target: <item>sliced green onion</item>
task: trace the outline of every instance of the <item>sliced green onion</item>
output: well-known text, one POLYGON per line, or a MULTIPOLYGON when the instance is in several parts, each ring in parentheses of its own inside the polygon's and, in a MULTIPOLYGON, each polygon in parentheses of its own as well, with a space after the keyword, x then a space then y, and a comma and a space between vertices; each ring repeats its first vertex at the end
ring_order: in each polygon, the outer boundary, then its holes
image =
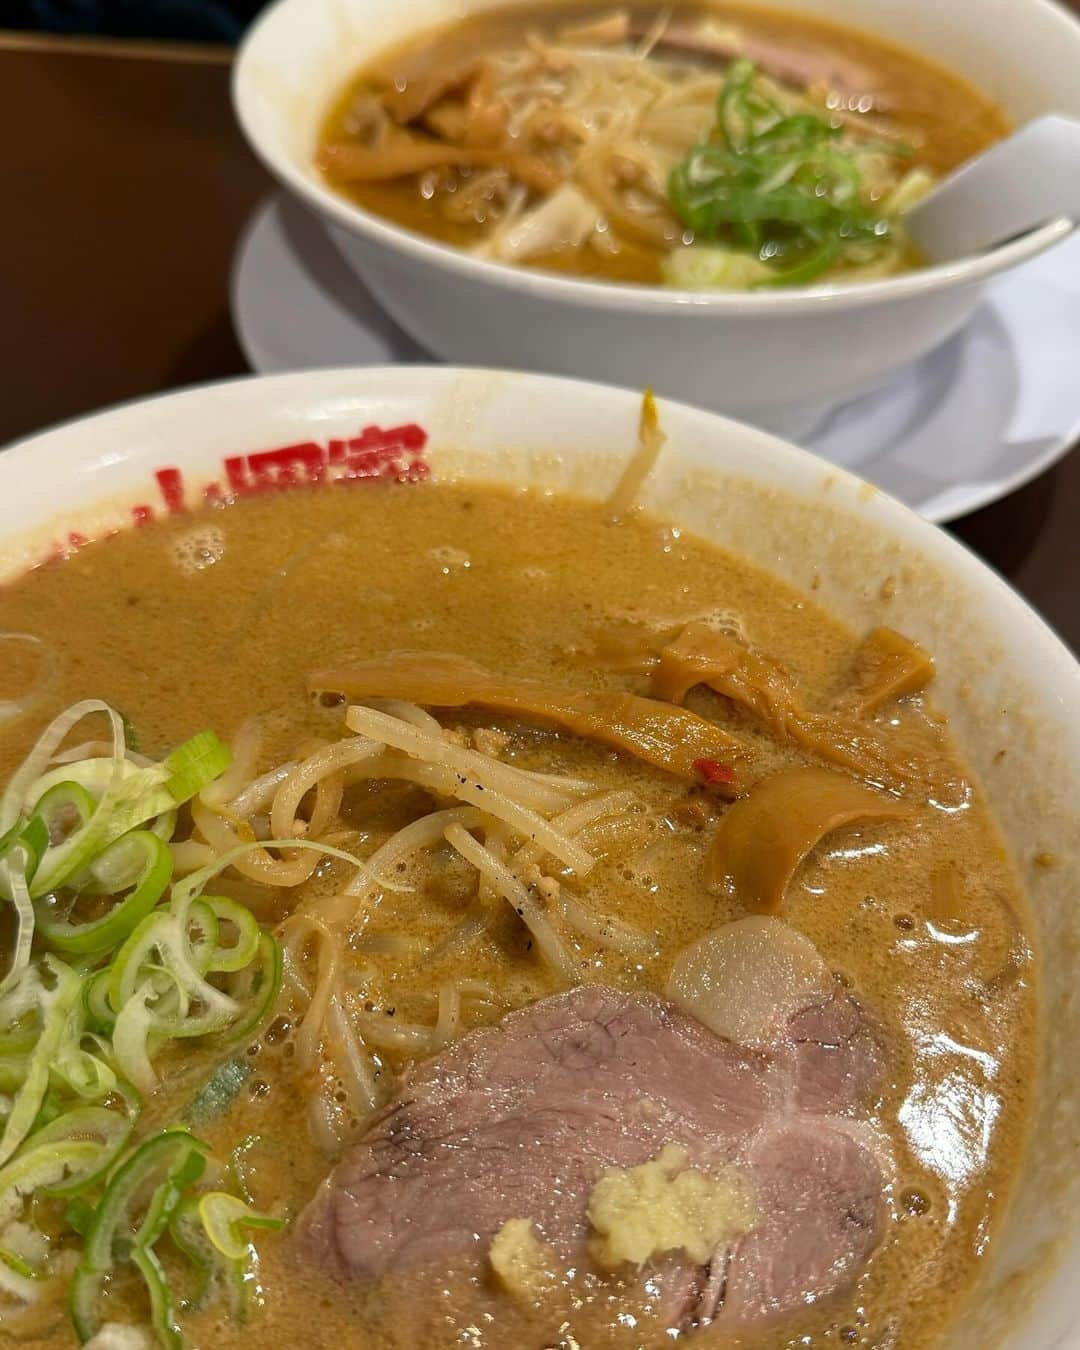
POLYGON ((159 1083, 150 1058, 149 1040, 152 1030, 152 1016, 146 1003, 154 995, 153 984, 148 979, 125 1003, 115 1022, 112 1036, 115 1058, 120 1069, 139 1091, 146 1093, 153 1092, 159 1083))
MULTIPOLYGON (((60 1045, 50 1071, 54 1080, 58 1080, 67 1090, 85 1101, 99 1101, 114 1091, 118 1084, 117 1074, 111 1065, 100 1053, 96 1054, 84 1048, 83 1040, 89 1038, 82 1021, 82 1008, 75 1008, 68 1030, 60 1045)), ((95 1038, 91 1038, 98 1051, 102 1049, 95 1038)))
MULTIPOLYGON (((95 758, 68 763, 42 777, 34 787, 40 789, 57 780, 60 775, 80 783, 97 802, 101 813, 100 825, 112 812, 113 806, 119 805, 125 814, 118 816, 118 825, 109 832, 116 838, 127 828, 143 825, 167 842, 173 834, 176 820, 175 804, 164 785, 168 773, 161 764, 137 764, 128 759, 115 760, 107 757, 95 758)), ((87 879, 80 875, 76 880, 81 888, 87 879)))
MULTIPOLYGON (((122 722, 109 705, 89 700, 63 714, 47 729, 0 799, 0 894, 13 901, 19 920, 14 960, 0 990, 0 1232, 36 1196, 64 1198, 67 1227, 85 1240, 70 1290, 71 1316, 80 1339, 92 1338, 102 1326, 107 1285, 121 1263, 138 1271, 147 1292, 153 1329, 161 1345, 181 1346, 174 1294, 156 1246, 166 1232, 201 1271, 226 1287, 233 1315, 243 1315, 251 1249, 244 1230, 279 1228, 282 1222, 221 1191, 202 1198, 190 1194, 206 1165, 207 1148, 184 1128, 155 1135, 124 1155, 141 1104, 126 1080, 147 1091, 158 1083, 151 1058, 167 1038, 214 1035, 248 1038, 271 1016, 282 979, 282 950, 244 906, 226 896, 201 894, 208 881, 252 847, 309 849, 357 863, 350 853, 297 839, 242 845, 172 887, 171 839, 178 806, 218 777, 231 762, 227 748, 210 732, 194 737, 157 765, 129 758, 122 722), (94 712, 108 715, 113 731, 112 756, 52 759, 77 720, 94 712), (33 934, 54 951, 31 961, 33 934), (82 920, 83 906, 99 904, 99 917, 82 920), (74 969, 52 952, 79 963, 74 969)), ((192 1115, 224 1109, 252 1070, 244 1058, 223 1064, 193 1105, 192 1115)), ((24 1298, 32 1274, 0 1248, 0 1288, 24 1298)))
POLYGON ((171 1287, 161 1262, 151 1247, 137 1245, 132 1249, 131 1260, 141 1274, 149 1296, 151 1315, 151 1323, 160 1344, 172 1350, 183 1350, 183 1337, 175 1316, 171 1287))
MULTIPOLYGON (((31 1134, 53 1121, 62 1114, 63 1109, 60 1094, 55 1084, 50 1081, 37 1112, 31 1130, 31 1134)), ((54 1070, 55 1062, 50 1067, 50 1076, 54 1070)))
POLYGON ((174 1244, 194 1267, 197 1275, 195 1291, 180 1301, 184 1311, 200 1311, 209 1300, 213 1278, 220 1264, 205 1232, 198 1214, 198 1202, 196 1197, 190 1195, 176 1208, 169 1221, 169 1234, 174 1244))
MULTIPOLYGON (((136 765, 122 756, 118 759, 112 756, 102 755, 63 763, 42 774, 31 787, 30 798, 35 803, 54 788, 62 784, 74 782, 88 794, 96 805, 118 777, 137 773, 142 766, 136 765)), ((31 806, 27 814, 33 814, 37 807, 31 806)))
POLYGON ((183 1201, 170 1220, 169 1232, 173 1242, 195 1267, 198 1279, 195 1291, 185 1302, 186 1308, 196 1311, 204 1307, 209 1300, 214 1284, 222 1286, 226 1293, 230 1313, 235 1320, 243 1321, 247 1312, 245 1290, 246 1260, 227 1261, 210 1240, 199 1213, 199 1197, 191 1196, 183 1201))
POLYGON ((139 1260, 139 1253, 147 1254, 179 1205, 182 1188, 197 1181, 204 1169, 208 1148, 186 1130, 169 1129, 141 1143, 112 1176, 88 1229, 82 1255, 71 1285, 70 1306, 74 1326, 82 1342, 90 1339, 101 1328, 103 1283, 125 1251, 135 1263, 146 1282, 159 1335, 170 1336, 174 1326, 167 1282, 156 1258, 139 1260), (149 1184, 158 1181, 146 1213, 132 1241, 130 1234, 135 1225, 134 1209, 149 1184))
MULTIPOLYGON (((165 922, 132 935, 132 952, 118 958, 109 975, 109 1004, 122 1003, 113 1029, 113 1047, 119 1070, 143 1092, 153 1091, 158 1081, 150 1058, 159 1040, 226 1033, 233 1042, 255 1034, 270 1016, 281 988, 283 960, 280 945, 268 933, 258 933, 255 959, 241 970, 227 972, 225 991, 207 983, 188 956, 177 956, 177 921, 173 915, 158 913, 151 918, 165 922), (141 970, 146 975, 139 988, 131 988, 132 977, 141 970), (191 1012, 191 1003, 198 1003, 198 1011, 191 1012), (156 953, 161 963, 149 960, 156 953)), ((198 915, 202 902, 196 899, 191 905, 191 918, 198 915)))
POLYGON ((236 972, 249 965, 255 958, 259 950, 260 930, 258 924, 251 912, 246 907, 227 897, 202 895, 201 900, 211 908, 217 918, 219 927, 224 922, 235 930, 235 940, 223 946, 219 941, 210 954, 206 969, 211 972, 236 972))
MULTIPOLYGON (((709 138, 693 147, 671 172, 668 183, 668 201, 678 219, 694 233, 697 244, 709 243, 740 250, 769 269, 771 277, 746 279, 734 268, 716 269, 713 284, 739 288, 807 284, 859 250, 879 250, 891 242, 890 217, 870 199, 863 180, 866 146, 845 144, 841 129, 823 113, 786 110, 750 61, 740 60, 731 64, 718 97, 715 128, 709 138)), ((885 147, 875 153, 900 154, 899 148, 885 147)))
POLYGON ((190 902, 182 921, 173 910, 155 912, 144 919, 129 936, 113 962, 109 996, 110 1004, 118 1015, 144 979, 146 967, 153 966, 167 973, 187 998, 198 998, 209 1008, 226 1019, 237 1012, 235 1003, 203 978, 203 966, 199 959, 199 935, 192 941, 192 925, 198 928, 207 956, 217 945, 216 916, 210 907, 194 908, 197 902, 190 902))
POLYGON ((21 832, 23 822, 20 816, 15 822, 0 838, 0 859, 2 859, 16 842, 21 832))
POLYGON ((30 753, 9 781, 0 801, 0 831, 8 831, 25 811, 28 797, 54 755, 73 727, 86 717, 101 712, 109 719, 113 738, 113 760, 122 759, 126 749, 122 720, 117 712, 102 700, 88 699, 77 703, 57 716, 41 735, 30 753))
POLYGON ((16 910, 17 922, 16 938, 11 963, 0 985, 0 996, 7 994, 20 982, 30 968, 35 921, 35 914, 24 870, 5 861, 0 862, 0 879, 4 883, 3 889, 9 896, 16 910))
POLYGON ((187 908, 181 928, 186 936, 191 965, 202 975, 214 972, 212 958, 219 947, 220 925, 216 909, 202 896, 198 896, 187 908))
MULTIPOLYGON (((101 1329, 102 1321, 100 1306, 105 1272, 100 1274, 84 1269, 81 1261, 72 1279, 69 1291, 69 1313, 77 1336, 82 1343, 88 1341, 101 1329)), ((89 1229, 93 1230, 93 1220, 89 1229)))
POLYGON ((149 795, 147 806, 149 813, 140 820, 132 820, 131 827, 144 823, 167 842, 175 829, 176 805, 165 785, 169 774, 163 765, 150 762, 139 763, 125 757, 97 756, 83 760, 67 762, 43 775, 33 786, 33 793, 40 793, 61 780, 77 781, 100 804, 113 786, 123 802, 136 797, 141 790, 149 795), (122 794, 119 784, 125 785, 122 794))
POLYGON ((158 1080, 151 1062, 151 1052, 161 1039, 198 1037, 228 1030, 239 1019, 245 1019, 245 1006, 207 981, 203 975, 218 944, 218 918, 212 906, 197 898, 189 902, 184 923, 171 911, 157 911, 141 923, 118 954, 109 974, 108 996, 111 1007, 118 1009, 112 1035, 115 1056, 120 1069, 141 1091, 152 1091, 158 1080))
POLYGON ((278 1230, 284 1227, 285 1221, 250 1208, 241 1200, 225 1192, 218 1191, 205 1193, 198 1201, 198 1210, 208 1237, 219 1252, 229 1261, 241 1260, 247 1254, 247 1242, 242 1235, 242 1228, 270 1230, 278 1230))
POLYGON ((205 1156, 194 1151, 189 1157, 172 1169, 154 1191, 134 1240, 136 1247, 152 1247, 165 1231, 173 1214, 179 1205, 185 1188, 199 1179, 205 1166, 205 1156))
MULTIPOLYGON (((26 1077, 27 1059, 25 1053, 17 1053, 12 1055, 4 1054, 0 1059, 0 1093, 13 1093, 21 1086, 26 1077)), ((37 1036, 32 1034, 27 1049, 31 1047, 37 1036)))
MULTIPOLYGON (((124 835, 174 808, 174 800, 164 784, 168 772, 160 764, 139 769, 126 760, 104 762, 111 765, 110 781, 88 822, 60 843, 50 847, 40 861, 32 881, 31 894, 36 898, 70 882, 86 869, 113 843, 124 835)), ((80 765, 64 765, 64 771, 73 780, 80 765)), ((87 761, 95 766, 103 761, 87 761)))
MULTIPOLYGON (((99 1152, 96 1167, 81 1174, 73 1174, 59 1183, 50 1183, 43 1187, 48 1194, 56 1196, 75 1195, 98 1181, 109 1171, 127 1143, 141 1110, 141 1105, 136 1095, 124 1088, 125 1112, 101 1106, 76 1108, 64 1114, 46 1128, 54 1131, 57 1142, 64 1140, 79 1142, 89 1138, 98 1143, 99 1152)), ((44 1129, 27 1143, 32 1147, 37 1139, 43 1141, 44 1129)))
POLYGON ((0 1290, 27 1305, 36 1302, 41 1293, 42 1283, 40 1276, 20 1258, 6 1250, 0 1249, 0 1290))
POLYGON ((39 1013, 47 992, 38 968, 32 964, 26 968, 15 981, 0 991, 0 1023, 5 1029, 1 1043, 7 1048, 9 1045, 29 1049, 36 1043, 36 1031, 27 1043, 25 1039, 28 1029, 24 1023, 30 1015, 39 1013))
POLYGON ((766 288, 772 286, 795 285, 805 285, 823 275, 840 257, 842 250, 841 242, 832 236, 821 241, 816 250, 803 257, 800 262, 784 270, 776 272, 770 277, 755 283, 755 288, 766 288))
POLYGON ((94 1182, 108 1170, 126 1143, 134 1123, 134 1117, 101 1107, 82 1107, 63 1114, 36 1131, 25 1143, 17 1156, 0 1170, 0 1229, 18 1215, 25 1199, 38 1192, 58 1196, 73 1194, 94 1182))
POLYGON ((231 977, 228 987, 231 996, 246 1010, 229 1029, 230 1038, 237 1042, 257 1035, 273 1013, 281 988, 283 976, 283 952, 281 946, 271 934, 262 931, 260 935, 258 957, 251 965, 231 977))
POLYGON ((21 856, 20 868, 27 877, 32 877, 41 857, 49 846, 49 832, 45 822, 37 817, 26 821, 21 818, 0 842, 0 858, 14 861, 16 853, 21 856))
POLYGON ((756 66, 750 60, 740 59, 730 65, 717 100, 717 123, 727 146, 734 151, 743 150, 760 135, 776 124, 781 115, 779 108, 760 83, 756 66))
POLYGON ((83 1106, 67 1111, 27 1140, 24 1149, 28 1149, 72 1141, 97 1141, 101 1146, 118 1151, 131 1129, 139 1109, 138 1099, 131 1097, 126 1102, 128 1110, 124 1113, 102 1106, 83 1106))
POLYGON ((115 1025, 116 1015, 108 1001, 108 992, 112 969, 107 967, 92 975, 85 983, 83 989, 83 999, 88 1029, 97 1033, 111 1037, 115 1025))
MULTIPOLYGON (((271 935, 260 933, 254 919, 243 907, 224 897, 201 897, 203 887, 236 859, 256 847, 304 847, 357 864, 355 856, 321 844, 289 840, 239 846, 174 885, 168 909, 154 910, 130 933, 110 967, 107 978, 107 1004, 116 1018, 112 1033, 114 1053, 121 1072, 142 1091, 152 1091, 158 1081, 150 1057, 160 1039, 201 1036, 227 1031, 235 1040, 251 1034, 266 1021, 281 989, 282 951, 271 935), (236 942, 219 943, 222 920, 236 931, 236 942), (223 977, 224 989, 208 981, 207 974, 223 977)), ((103 993, 95 980, 94 997, 99 1004, 103 993)))
POLYGON ((40 1278, 39 1274, 30 1263, 16 1253, 5 1248, 0 1248, 0 1262, 19 1275, 25 1278, 32 1279, 40 1278))
POLYGON ((88 1238, 82 1264, 92 1270, 105 1271, 112 1267, 114 1242, 132 1227, 132 1208, 149 1181, 158 1176, 171 1183, 191 1184, 201 1176, 209 1150, 205 1144, 184 1128, 169 1128, 142 1142, 116 1170, 96 1211, 93 1228, 88 1238))
POLYGON ((128 875, 134 870, 135 877, 132 890, 99 919, 84 923, 73 923, 53 917, 51 906, 40 901, 36 907, 38 930, 49 945, 68 954, 86 956, 110 950, 124 940, 153 909, 164 893, 172 874, 172 855, 167 845, 155 834, 147 830, 135 830, 123 836, 108 847, 92 867, 96 874, 103 868, 123 867, 128 875))
POLYGON ((0 1225, 5 1225, 20 1215, 25 1201, 37 1192, 49 1187, 62 1186, 69 1178, 89 1175, 96 1170, 101 1154, 101 1144, 91 1139, 68 1141, 35 1148, 5 1165, 0 1171, 0 1225))
POLYGON ((0 892, 10 898, 16 910, 17 932, 10 966, 0 985, 0 996, 10 990, 28 967, 31 957, 35 920, 28 884, 50 842, 45 823, 37 819, 25 822, 20 819, 0 840, 0 892))
POLYGON ((110 1064, 100 1057, 72 1043, 58 1057, 51 1070, 53 1077, 61 1082, 66 1089, 85 1101, 99 1101, 114 1091, 118 1081, 116 1073, 110 1064))
POLYGON ((166 784, 177 805, 188 801, 224 772, 232 762, 231 752, 211 730, 204 730, 174 750, 163 763, 170 774, 166 784))
MULTIPOLYGON (((56 843, 85 828, 97 809, 97 801, 81 784, 69 778, 65 778, 46 789, 35 802, 30 812, 31 820, 41 820, 50 843, 56 843)), ((60 771, 67 773, 67 765, 60 771)))
POLYGON ((51 1064, 63 1037, 70 1013, 81 997, 81 980, 73 970, 53 957, 45 956, 44 963, 56 981, 52 991, 42 989, 41 1000, 42 1021, 40 1035, 28 1058, 26 1077, 14 1100, 0 1139, 0 1163, 7 1162, 32 1128, 48 1087, 51 1064))
POLYGON ((64 1213, 64 1220, 73 1231, 81 1237, 86 1237, 92 1225, 96 1211, 95 1206, 82 1196, 75 1196, 66 1207, 64 1213))
MULTIPOLYGON (((41 896, 78 876, 115 840, 150 821, 149 828, 167 842, 175 824, 175 809, 220 774, 229 762, 229 751, 212 732, 202 732, 171 753, 162 764, 136 764, 127 758, 123 730, 116 713, 103 704, 91 703, 78 708, 107 711, 114 723, 113 756, 74 761, 42 773, 41 742, 11 782, 19 787, 19 795, 35 798, 30 814, 39 814, 48 826, 59 822, 65 810, 76 809, 79 825, 46 851, 33 881, 32 895, 41 896), (30 778, 31 767, 38 773, 30 778)), ((3 800, 3 811, 11 814, 19 803, 10 786, 3 800)), ((51 728, 46 749, 54 750, 59 741, 51 728)), ((65 734, 72 723, 67 715, 58 720, 65 734)), ((49 829, 54 840, 58 830, 49 829)))

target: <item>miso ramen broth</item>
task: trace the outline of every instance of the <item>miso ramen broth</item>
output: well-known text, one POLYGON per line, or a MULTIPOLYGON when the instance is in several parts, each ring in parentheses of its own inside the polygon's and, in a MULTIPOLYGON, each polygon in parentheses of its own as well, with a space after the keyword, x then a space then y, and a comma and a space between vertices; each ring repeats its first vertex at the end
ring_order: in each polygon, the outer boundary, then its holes
POLYGON ((336 101, 323 130, 317 161, 330 182, 362 206, 397 223, 490 260, 606 280, 705 289, 803 285, 822 280, 865 280, 918 266, 902 217, 942 176, 1008 132, 1007 120, 986 96, 927 57, 875 37, 796 13, 730 5, 630 6, 539 5, 487 11, 415 38, 370 62, 336 101))
MULTIPOLYGON (((37 921, 22 1005, 1 993, 5 1121, 28 1093, 36 998, 47 1026, 67 968, 81 989, 0 1179, 3 1339, 29 1347, 75 1345, 66 1303, 72 1281, 84 1335, 107 1323, 180 1328, 189 1346, 613 1346, 938 1346, 978 1275, 1019 1162, 1034 1058, 1034 989, 1026 910, 993 822, 934 705, 928 656, 888 630, 854 635, 807 598, 742 560, 642 514, 614 523, 600 504, 474 485, 424 483, 278 493, 127 532, 25 576, 0 592, 0 629, 39 640, 9 645, 2 698, 40 690, 32 708, 0 727, 1 775, 8 782, 52 718, 81 699, 101 699, 123 715, 116 726, 92 706, 19 784, 49 831, 31 866, 9 848, 6 875, 56 877, 35 902, 37 921), (680 1172, 726 1204, 731 1266, 708 1319, 670 1310, 655 1290, 689 1271, 688 1299, 700 1300, 710 1266, 689 1256, 700 1234, 657 1239, 643 1260, 602 1261, 596 1235, 622 1240, 593 1174, 589 1197, 574 1190, 571 1134, 560 1179, 544 1180, 546 1220, 497 1180, 533 1159, 527 1139, 463 1203, 495 1206, 487 1231, 425 1233, 369 1279, 354 1250, 319 1257, 305 1212, 333 1166, 375 1136, 386 1187, 415 1166, 472 1167, 466 1135, 500 1110, 511 1077, 531 1067, 511 1038, 562 998, 587 1006, 591 986, 673 1037, 710 1072, 734 1075, 701 1118, 750 1093, 820 1040, 814 1067, 858 1044, 864 1066, 797 1091, 816 1133, 844 1140, 844 1164, 870 1180, 863 1219, 841 1215, 840 1240, 862 1253, 832 1273, 826 1297, 724 1317, 770 1199, 758 1186, 759 1144, 727 1147, 680 1172), (736 1029, 719 987, 695 993, 686 949, 756 915, 789 955, 780 1000, 805 976, 811 1005, 843 1009, 843 1045, 806 1029, 789 1045, 784 1020, 736 1029), (156 796, 133 826, 171 841, 172 885, 125 937, 87 939, 109 885, 129 896, 134 875, 89 853, 76 874, 58 856, 115 788, 161 766, 180 813, 156 796), (126 1192, 122 1168, 56 1198, 46 1188, 89 1168, 80 1156, 19 1190, 9 1178, 42 1129, 92 1105, 134 1125, 112 1157, 142 1157, 165 1125, 193 1130, 126 1192), (509 1038, 483 1118, 449 1135, 462 1086, 445 1056, 472 1056, 476 1028, 509 1038), (503 1268, 494 1242, 514 1221, 556 1265, 549 1281, 523 1259, 503 1268), (434 1073, 446 1153, 409 1113, 434 1073), (253 977, 258 943, 285 950, 281 992, 253 977), (85 785, 45 807, 33 780, 85 785), (557 1236, 559 1213, 586 1214, 589 1236, 557 1236), (139 1078, 142 1112, 120 1088, 139 1078), (211 1272, 203 1291, 188 1246, 211 1272)), ((639 1081, 620 1147, 675 1088, 639 1081)), ((642 1180, 652 1146, 605 1171, 611 1193, 642 1180)), ((435 1222, 443 1182, 433 1175, 414 1223, 435 1222)), ((541 1171, 551 1110, 527 1125, 541 1171)), ((16 963, 14 905, 6 904, 3 969, 16 963)), ((678 1170, 686 1140, 676 1131, 656 1153, 678 1170)), ((404 1212, 405 1199, 364 1219, 371 1231, 404 1212)), ((821 1178, 803 1207, 834 1204, 821 1178)), ((585 1131, 588 1083, 571 1095, 585 1131)), ((750 956, 752 990, 772 957, 750 956)), ((487 1090, 482 1054, 468 1090, 487 1090)))

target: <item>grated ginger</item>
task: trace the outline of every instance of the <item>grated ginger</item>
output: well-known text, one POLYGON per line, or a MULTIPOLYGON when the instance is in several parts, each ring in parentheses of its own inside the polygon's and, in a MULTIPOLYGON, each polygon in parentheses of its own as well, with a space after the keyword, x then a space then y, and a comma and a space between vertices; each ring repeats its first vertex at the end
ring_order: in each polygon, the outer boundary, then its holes
POLYGON ((600 1264, 610 1268, 629 1261, 640 1267, 653 1256, 682 1249, 694 1262, 707 1263, 721 1243, 752 1229, 758 1216, 748 1185, 734 1168, 727 1167, 709 1174, 689 1168, 686 1149, 669 1143, 653 1161, 629 1169, 607 1169, 592 1190, 586 1211, 596 1234, 592 1243, 593 1255, 600 1264))
POLYGON ((489 1261, 499 1281, 510 1294, 526 1303, 532 1301, 555 1283, 557 1277, 556 1258, 554 1251, 539 1239, 530 1219, 514 1218, 504 1223, 492 1240, 489 1252, 489 1261))

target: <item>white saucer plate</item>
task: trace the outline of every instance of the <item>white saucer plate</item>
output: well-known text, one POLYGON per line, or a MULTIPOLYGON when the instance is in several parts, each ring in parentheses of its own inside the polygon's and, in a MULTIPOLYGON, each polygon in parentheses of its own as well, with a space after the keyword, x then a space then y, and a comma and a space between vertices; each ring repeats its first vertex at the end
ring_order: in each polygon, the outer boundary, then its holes
MULTIPOLYGON (((1080 237, 1079 233, 995 284, 988 301, 962 333, 891 380, 886 386, 846 404, 801 438, 806 447, 872 482, 938 524, 957 518, 1008 494, 1045 470, 1080 439, 1080 237)), ((239 341, 251 365, 259 373, 327 367, 378 365, 432 360, 383 313, 317 219, 290 198, 280 194, 259 207, 238 246, 232 280, 232 310, 239 341)))

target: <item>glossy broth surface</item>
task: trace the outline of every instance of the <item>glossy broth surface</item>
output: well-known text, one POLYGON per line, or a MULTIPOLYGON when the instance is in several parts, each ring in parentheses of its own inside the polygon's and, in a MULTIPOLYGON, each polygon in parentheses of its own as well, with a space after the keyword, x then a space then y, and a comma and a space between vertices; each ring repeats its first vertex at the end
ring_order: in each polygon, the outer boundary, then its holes
MULTIPOLYGON (((629 16, 634 34, 649 34, 665 14, 681 25, 705 24, 754 45, 751 50, 796 52, 796 61, 819 61, 826 77, 807 89, 811 105, 830 108, 854 124, 862 117, 871 140, 878 129, 905 147, 901 170, 924 168, 935 176, 944 175, 1009 132, 1009 119, 986 95, 932 57, 861 31, 794 11, 729 4, 678 3, 668 8, 637 4, 614 6, 548 4, 489 10, 421 34, 380 55, 361 70, 332 104, 320 137, 322 149, 363 143, 369 129, 371 100, 390 88, 405 95, 440 72, 467 71, 486 56, 527 55, 531 44, 564 43, 568 33, 599 31, 614 16, 629 16), (830 88, 827 73, 833 68, 858 72, 839 92, 830 88)), ((500 169, 479 165, 437 168, 364 182, 333 173, 332 185, 363 207, 408 229, 483 256, 513 198, 496 179, 500 169)), ((664 263, 673 248, 694 242, 693 231, 672 225, 660 239, 655 228, 622 230, 615 217, 580 247, 564 246, 523 256, 522 265, 611 281, 656 285, 665 281, 664 263)), ((703 120, 686 130, 684 150, 706 135, 726 62, 680 50, 678 61, 698 68, 706 85, 703 120)), ((560 133, 554 128, 530 142, 527 132, 512 129, 511 142, 540 146, 560 133)), ((919 265, 919 256, 909 247, 892 271, 919 265)), ((542 187, 527 185, 529 206, 544 199, 542 187)), ((436 133, 420 119, 415 125, 429 137, 436 133)), ((657 45, 648 60, 671 55, 657 45)), ((553 117, 558 118, 558 96, 553 99, 553 117)))
MULTIPOLYGON (((160 523, 88 547, 64 562, 44 567, 0 591, 0 628, 42 638, 53 673, 34 713, 0 730, 0 769, 6 778, 49 717, 80 697, 102 697, 123 711, 151 755, 210 725, 226 738, 254 715, 264 728, 260 770, 291 756, 309 738, 340 735, 342 710, 312 702, 305 685, 312 669, 406 649, 461 653, 497 672, 542 677, 578 687, 644 689, 642 679, 605 668, 604 643, 704 615, 726 615, 753 648, 779 659, 809 706, 828 707, 849 676, 857 638, 807 598, 733 556, 643 515, 613 525, 601 505, 472 485, 368 485, 279 494, 160 523)), ((1021 1152, 1034 1057, 1033 971, 1025 906, 992 820, 932 705, 917 696, 891 706, 878 719, 894 736, 929 747, 942 796, 904 822, 834 832, 800 869, 786 897, 785 917, 809 937, 880 1023, 889 1055, 889 1075, 875 1112, 897 1160, 884 1242, 849 1291, 754 1340, 697 1333, 692 1343, 780 1347, 933 1347, 959 1312, 996 1230, 1021 1152), (961 902, 942 914, 931 879, 952 868, 961 902)), ((298 1261, 287 1234, 261 1236, 258 1284, 244 1328, 215 1310, 186 1320, 191 1345, 446 1347, 660 1347, 672 1339, 615 1286, 588 1290, 578 1303, 524 1309, 452 1268, 436 1283, 400 1276, 377 1290, 343 1289, 298 1261)), ((634 789, 647 808, 649 827, 630 854, 603 860, 578 893, 598 908, 661 936, 658 956, 638 962, 592 951, 583 978, 660 991, 676 951, 739 912, 703 886, 704 852, 725 803, 700 788, 599 747, 504 718, 451 712, 440 715, 448 727, 495 726, 509 735, 506 754, 520 764, 634 789)), ((439 981, 462 974, 460 958, 424 958, 461 912, 468 891, 448 857, 438 854, 401 889, 379 892, 352 960, 370 1003, 411 1021, 430 1022, 439 981), (407 940, 406 949, 380 950, 379 937, 407 940)), ((246 1135, 262 1136, 251 1177, 260 1204, 296 1215, 331 1166, 306 1128, 310 1082, 293 1070, 287 1024, 276 1022, 250 1053, 254 1074, 236 1106, 203 1132, 222 1158, 246 1135)), ((467 1022, 489 1022, 555 989, 510 908, 469 956, 467 973, 492 985, 495 1003, 469 1006, 467 1022)), ((413 789, 375 786, 346 796, 346 845, 364 855, 422 808, 413 789)), ((808 757, 775 739, 719 697, 697 690, 689 705, 747 738, 753 749, 752 781, 808 757)), ((214 1063, 196 1048, 177 1060, 139 1128, 175 1119, 214 1063)), ((0 1342, 45 1347, 75 1344, 58 1299, 0 1334, 0 1342)), ((259 917, 270 923, 294 902, 283 894, 265 902, 259 917)), ((0 697, 15 692, 27 673, 13 656, 0 697)), ((382 1072, 393 1076, 405 1058, 386 1053, 382 1072)))

